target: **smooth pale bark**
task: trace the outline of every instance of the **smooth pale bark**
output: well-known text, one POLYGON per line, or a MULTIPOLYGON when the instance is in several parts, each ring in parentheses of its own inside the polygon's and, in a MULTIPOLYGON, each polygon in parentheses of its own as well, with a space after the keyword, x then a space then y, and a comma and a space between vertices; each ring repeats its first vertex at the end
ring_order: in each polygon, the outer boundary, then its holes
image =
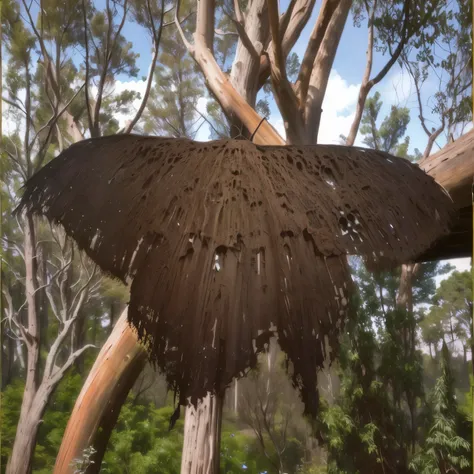
POLYGON ((247 129, 253 133, 258 128, 254 138, 254 143, 263 145, 266 144, 285 145, 285 142, 275 129, 266 121, 262 122, 262 118, 258 114, 243 98, 235 89, 230 82, 229 77, 222 72, 210 51, 206 47, 196 45, 195 58, 197 62, 205 72, 208 86, 215 95, 227 116, 236 115, 247 129))
POLYGON ((209 394, 199 402, 196 408, 190 405, 186 408, 186 414, 184 428, 185 436, 182 453, 181 474, 215 474, 219 473, 221 424, 223 401, 224 397, 209 394))
POLYGON ((22 409, 17 427, 17 431, 13 449, 7 465, 6 474, 26 474, 32 472, 32 463, 38 430, 44 413, 46 409, 47 402, 52 394, 53 388, 51 385, 42 385, 37 391, 31 402, 29 410, 22 409))
POLYGON ((272 37, 273 47, 269 54, 271 66, 271 80, 274 92, 274 96, 280 111, 284 120, 284 125, 286 133, 286 140, 288 144, 306 144, 306 139, 303 115, 300 110, 296 96, 286 74, 286 65, 281 45, 278 6, 278 0, 268 0, 268 13, 272 37))
POLYGON ((28 324, 26 330, 22 335, 27 347, 27 370, 23 397, 18 425, 12 450, 7 466, 7 474, 22 474, 30 472, 38 426, 46 403, 40 405, 34 403, 37 393, 37 370, 39 355, 39 329, 37 301, 37 293, 38 283, 36 275, 37 266, 35 249, 36 243, 34 225, 32 217, 27 214, 24 221, 24 254, 26 275, 25 284, 28 324))
MULTIPOLYGON (((315 0, 292 0, 289 5, 286 13, 280 16, 280 29, 282 41, 282 50, 285 59, 293 48, 300 35, 310 18, 314 8, 315 0)), ((261 55, 260 60, 260 67, 258 85, 258 90, 262 87, 270 76, 270 64, 269 57, 272 53, 273 47, 273 41, 270 40, 268 47, 268 55, 261 55)))
POLYGON ((146 363, 146 353, 144 347, 138 343, 136 334, 130 327, 127 320, 127 310, 125 310, 117 322, 111 334, 103 346, 93 366, 76 402, 67 426, 57 458, 53 474, 65 474, 74 472, 71 462, 75 459, 81 457, 85 449, 98 443, 102 446, 101 451, 95 460, 97 461, 90 472, 98 472, 104 451, 122 404, 116 401, 123 401, 146 363), (100 440, 95 439, 99 427, 103 428, 100 433, 100 440))
POLYGON ((302 110, 304 110, 304 105, 306 100, 311 74, 316 56, 322 42, 330 21, 339 2, 339 0, 323 0, 317 20, 310 35, 306 50, 304 54, 297 80, 295 84, 295 91, 302 110))
POLYGON ((322 110, 322 105, 332 67, 341 36, 352 4, 352 0, 341 0, 331 17, 323 39, 317 53, 309 81, 309 85, 305 108, 305 121, 309 143, 316 144, 319 130, 322 110))
MULTIPOLYGON (((267 16, 264 10, 266 9, 266 0, 254 0, 251 4, 245 19, 241 19, 243 31, 240 33, 246 40, 238 42, 235 57, 232 66, 230 77, 231 84, 247 103, 250 107, 255 107, 258 88, 258 77, 260 66, 260 55, 264 45, 267 41, 268 37, 268 23, 266 20, 267 16)), ((231 136, 235 135, 231 131, 231 136)))

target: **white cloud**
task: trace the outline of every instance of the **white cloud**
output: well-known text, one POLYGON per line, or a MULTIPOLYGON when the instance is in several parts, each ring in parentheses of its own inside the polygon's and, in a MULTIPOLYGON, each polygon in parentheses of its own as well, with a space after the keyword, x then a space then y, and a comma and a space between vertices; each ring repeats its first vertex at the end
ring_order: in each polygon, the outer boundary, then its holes
MULTIPOLYGON (((452 271, 457 271, 461 272, 466 271, 471 271, 471 258, 460 258, 456 259, 453 259, 440 262, 443 263, 449 263, 456 268, 452 271)), ((443 275, 435 277, 436 286, 439 287, 441 281, 448 279, 452 272, 450 273, 443 275)))
MULTIPOLYGON (((411 77, 405 70, 398 68, 398 70, 392 71, 387 78, 378 89, 381 94, 383 103, 388 106, 395 105, 406 106, 412 108, 418 107, 416 96, 416 90, 411 77)), ((425 83, 424 90, 426 85, 425 83)))
MULTIPOLYGON (((111 93, 115 94, 119 94, 127 90, 135 91, 140 93, 140 99, 135 99, 131 104, 129 113, 126 114, 122 113, 116 113, 115 118, 119 124, 119 128, 124 127, 134 116, 141 104, 146 88, 146 81, 135 80, 129 81, 124 81, 116 80, 111 88, 107 90, 107 94, 111 93)), ((92 97, 96 97, 97 93, 97 89, 95 86, 91 88, 92 97)))
MULTIPOLYGON (((322 116, 318 139, 319 143, 326 144, 336 144, 340 143, 340 134, 348 135, 353 120, 355 115, 355 108, 359 91, 360 84, 350 84, 345 80, 334 70, 330 75, 327 88, 322 107, 323 111, 322 116)), ((357 138, 356 145, 361 145, 360 137, 357 138)))
POLYGON ((273 114, 268 118, 268 122, 275 128, 279 135, 285 139, 286 139, 286 133, 283 120, 280 115, 273 114))

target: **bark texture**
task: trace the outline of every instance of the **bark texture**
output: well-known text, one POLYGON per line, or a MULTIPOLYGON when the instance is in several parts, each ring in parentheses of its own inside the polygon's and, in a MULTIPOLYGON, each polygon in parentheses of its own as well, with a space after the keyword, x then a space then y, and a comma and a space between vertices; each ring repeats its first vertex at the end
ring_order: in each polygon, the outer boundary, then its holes
POLYGON ((146 363, 146 353, 142 345, 137 344, 136 334, 130 327, 127 321, 127 310, 125 310, 117 322, 111 334, 103 346, 92 368, 77 400, 67 426, 57 458, 53 474, 71 474, 75 471, 71 463, 75 458, 81 458, 84 450, 90 446, 94 446, 99 455, 94 458, 100 462, 92 466, 86 473, 99 472, 102 456, 119 412, 121 404, 116 402, 124 399, 146 363), (100 435, 96 437, 99 427, 102 427, 100 435))
POLYGON ((474 179, 474 130, 471 130, 454 142, 446 145, 441 151, 419 161, 419 166, 449 192, 457 212, 456 218, 449 234, 436 242, 426 251, 419 255, 416 261, 420 262, 424 261, 455 258, 472 256, 472 245, 474 241, 473 231, 472 190, 474 179))
POLYGON ((215 474, 219 473, 220 451, 221 423, 223 400, 223 396, 219 395, 211 395, 210 393, 198 403, 197 408, 192 405, 187 407, 184 428, 185 436, 182 454, 181 474, 215 474))

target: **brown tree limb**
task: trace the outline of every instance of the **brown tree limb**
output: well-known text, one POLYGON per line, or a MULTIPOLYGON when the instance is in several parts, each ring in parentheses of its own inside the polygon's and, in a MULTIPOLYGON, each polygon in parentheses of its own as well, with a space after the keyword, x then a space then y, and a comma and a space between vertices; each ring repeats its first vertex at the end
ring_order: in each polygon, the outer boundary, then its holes
POLYGON ((305 130, 302 113, 301 115, 295 94, 287 77, 284 57, 282 49, 279 27, 278 0, 269 0, 267 1, 272 42, 273 47, 269 54, 270 60, 271 80, 275 94, 275 98, 283 118, 286 132, 287 143, 298 143, 302 144, 306 143, 305 130))
MULTIPOLYGON (((234 88, 227 75, 223 73, 216 61, 210 49, 206 46, 205 39, 208 35, 204 34, 203 25, 203 20, 214 32, 214 27, 213 22, 209 23, 208 13, 200 11, 208 6, 207 2, 199 1, 198 6, 196 31, 201 31, 201 34, 195 34, 195 44, 191 45, 186 39, 182 30, 178 27, 182 39, 192 57, 200 67, 206 78, 206 82, 208 87, 218 100, 225 114, 229 117, 235 114, 248 130, 252 132, 257 129, 262 119, 257 113, 234 88)), ((255 143, 263 144, 265 143, 282 144, 286 143, 266 120, 259 128, 255 138, 255 143)), ((176 19, 178 25, 179 0, 176 9, 176 19)))
POLYGON ((295 84, 295 89, 301 109, 303 110, 307 95, 311 73, 317 53, 320 47, 331 18, 340 0, 323 0, 321 8, 315 25, 311 33, 301 64, 297 80, 295 84))
MULTIPOLYGON (((282 43, 281 43, 283 54, 285 60, 293 47, 310 18, 314 8, 315 0, 296 0, 295 2, 291 1, 288 10, 282 16, 280 20, 280 29, 282 37, 282 43)), ((258 90, 262 87, 268 79, 270 75, 270 63, 268 55, 262 55, 260 59, 260 69, 258 83, 258 90)), ((269 55, 273 47, 272 41, 270 42, 267 49, 269 55)))
MULTIPOLYGON (((107 441, 115 420, 104 425, 104 418, 111 416, 110 404, 120 394, 127 394, 146 363, 146 353, 143 346, 138 344, 136 334, 130 327, 127 320, 127 310, 125 310, 101 350, 81 390, 68 423, 55 464, 54 474, 70 474, 75 470, 71 463, 75 458, 80 458, 85 448, 100 442, 99 437, 104 437, 107 441), (106 430, 98 437, 97 430, 100 425, 106 430)), ((100 464, 94 466, 95 472, 99 472, 100 464)), ((119 411, 119 407, 115 407, 117 416, 119 411)))
POLYGON ((305 104, 305 119, 307 136, 308 142, 314 145, 317 141, 322 110, 322 103, 325 95, 331 69, 350 9, 352 3, 351 0, 340 0, 330 19, 320 46, 315 59, 309 82, 308 92, 305 104))
POLYGON ((427 157, 422 158, 418 163, 421 169, 422 169, 431 176, 450 193, 455 205, 459 209, 469 207, 472 202, 472 185, 474 177, 474 130, 471 130, 459 138, 454 142, 450 143, 439 151, 427 157))

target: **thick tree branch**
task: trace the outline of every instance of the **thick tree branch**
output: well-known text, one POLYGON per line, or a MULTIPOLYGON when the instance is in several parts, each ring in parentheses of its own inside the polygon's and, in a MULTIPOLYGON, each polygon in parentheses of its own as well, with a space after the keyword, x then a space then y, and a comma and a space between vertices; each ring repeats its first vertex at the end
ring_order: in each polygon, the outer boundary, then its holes
POLYGON ((194 58, 194 47, 187 39, 185 35, 181 25, 181 21, 179 20, 179 16, 180 0, 176 0, 175 14, 175 18, 174 22, 177 28, 179 34, 190 55, 194 58))
POLYGON ((74 363, 86 350, 91 349, 98 349, 94 344, 88 344, 72 353, 62 367, 52 374, 50 380, 50 384, 54 385, 58 384, 62 379, 67 371, 74 363))
POLYGON ((197 0, 198 7, 197 12, 197 16, 195 38, 195 42, 200 44, 207 49, 213 54, 214 49, 213 45, 214 39, 215 6, 215 0, 197 0))
MULTIPOLYGON (((242 43, 247 49, 252 56, 253 57, 258 60, 260 56, 261 51, 257 51, 257 50, 248 35, 244 23, 240 22, 236 19, 230 14, 226 12, 226 14, 229 18, 234 24, 237 30, 237 34, 242 42, 242 43)), ((225 33, 217 33, 220 34, 227 34, 225 33)), ((229 34, 236 34, 234 33, 226 33, 229 34)))
POLYGON ((268 9, 273 48, 269 53, 270 59, 271 78, 276 100, 283 118, 287 137, 287 142, 304 144, 306 141, 303 117, 299 109, 295 94, 287 77, 284 58, 280 39, 278 7, 278 0, 267 0, 268 9))
MULTIPOLYGON (((303 29, 306 25, 310 18, 315 4, 315 0, 292 0, 286 13, 281 16, 280 23, 280 29, 282 37, 281 44, 284 60, 286 58, 300 36, 303 29)), ((260 68, 258 84, 258 89, 262 88, 270 75, 270 63, 268 55, 262 55, 260 59, 260 68)), ((267 51, 270 54, 273 47, 272 41, 268 46, 267 51)))
POLYGON ((315 25, 311 33, 303 59, 295 86, 296 93, 301 109, 304 110, 311 74, 316 56, 318 52, 331 19, 340 0, 324 0, 322 5, 315 25))
MULTIPOLYGON (((211 50, 205 44, 206 39, 213 35, 214 29, 213 21, 209 22, 209 13, 202 10, 210 5, 204 1, 200 0, 198 3, 197 20, 196 30, 201 32, 195 35, 195 45, 190 45, 187 41, 182 30, 180 31, 180 35, 183 41, 193 58, 200 67, 206 79, 207 86, 217 99, 227 117, 234 115, 238 117, 249 131, 252 132, 257 129, 262 119, 243 97, 238 93, 226 74, 224 74, 217 63, 211 50), (206 34, 204 30, 204 24, 208 24, 212 30, 211 34, 206 34)), ((284 141, 270 124, 265 121, 261 125, 256 134, 254 139, 255 143, 261 143, 284 144, 284 141)), ((179 1, 177 4, 175 22, 179 25, 178 15, 179 7, 179 1)))
POLYGON ((340 0, 330 20, 314 62, 313 68, 310 78, 308 92, 305 105, 305 120, 308 143, 316 144, 319 130, 322 110, 322 104, 325 94, 332 66, 352 2, 351 0, 340 0))

